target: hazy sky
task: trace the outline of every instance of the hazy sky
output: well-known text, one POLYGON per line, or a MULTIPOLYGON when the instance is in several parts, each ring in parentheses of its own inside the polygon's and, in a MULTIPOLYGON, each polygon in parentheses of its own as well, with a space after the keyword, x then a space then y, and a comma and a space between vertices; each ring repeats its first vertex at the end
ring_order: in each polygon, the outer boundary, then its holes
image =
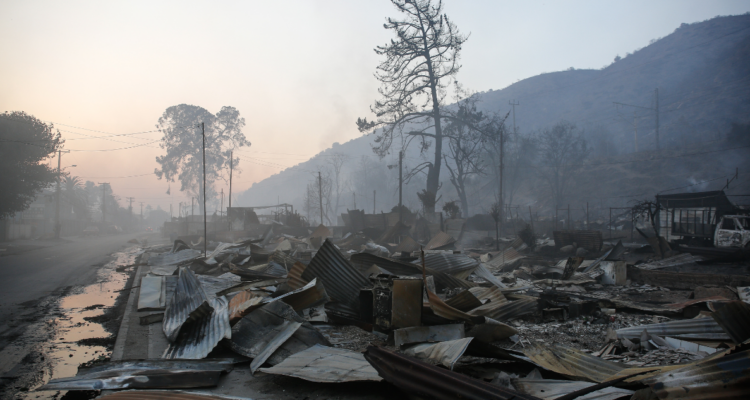
MULTIPOLYGON (((158 132, 104 139, 91 137, 153 130, 164 109, 182 103, 198 105, 216 113, 224 105, 235 106, 247 122, 245 133, 253 147, 240 153, 242 174, 235 177, 235 194, 251 184, 306 159, 336 142, 344 142, 359 136, 354 122, 358 116, 370 117, 369 106, 376 98, 378 85, 372 75, 380 59, 372 50, 392 37, 382 26, 387 16, 400 17, 388 0, 350 1, 153 1, 143 2, 19 1, 0 1, 0 112, 21 110, 57 125, 72 152, 63 156, 63 166, 77 164, 71 173, 96 182, 110 181, 115 194, 165 208, 184 200, 173 183, 171 197, 165 194, 168 184, 154 177, 155 157, 163 153, 156 143, 124 150, 102 151, 153 142, 161 138, 158 132)), ((701 21, 719 15, 734 15, 750 11, 749 1, 511 1, 445 0, 445 10, 462 32, 471 35, 463 50, 459 79, 467 88, 479 91, 502 88, 539 73, 574 68, 599 68, 612 62, 614 57, 648 45, 649 40, 668 35, 682 23, 701 21)))

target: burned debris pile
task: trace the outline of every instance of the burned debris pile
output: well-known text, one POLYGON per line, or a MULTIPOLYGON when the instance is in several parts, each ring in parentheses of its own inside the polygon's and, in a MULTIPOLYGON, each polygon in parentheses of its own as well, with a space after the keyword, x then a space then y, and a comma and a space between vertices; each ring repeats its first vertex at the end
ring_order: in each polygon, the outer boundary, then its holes
POLYGON ((605 241, 600 231, 556 231, 551 235, 500 238, 499 242, 485 238, 468 242, 441 230, 426 236, 399 222, 372 240, 364 230, 343 232, 322 225, 296 236, 269 230, 260 235, 249 235, 231 242, 209 241, 207 255, 188 240, 177 240, 170 246, 150 246, 142 257, 137 303, 141 324, 152 326, 149 345, 162 343, 161 359, 115 361, 80 370, 77 376, 49 381, 44 390, 138 390, 103 393, 113 399, 126 393, 157 397, 166 390, 199 398, 221 398, 221 388, 232 374, 248 380, 268 374, 312 382, 387 385, 421 398, 515 399, 592 398, 736 398, 746 396, 750 388, 750 280, 746 260, 725 262, 687 252, 652 250, 648 244, 605 241))

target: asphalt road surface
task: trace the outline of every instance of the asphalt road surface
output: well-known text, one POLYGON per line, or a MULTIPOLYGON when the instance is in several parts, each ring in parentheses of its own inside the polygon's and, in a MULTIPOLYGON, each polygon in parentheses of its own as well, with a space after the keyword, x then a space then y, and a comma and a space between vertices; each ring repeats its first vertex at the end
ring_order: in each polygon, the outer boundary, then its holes
POLYGON ((110 255, 118 250, 131 245, 127 241, 136 237, 142 238, 144 234, 133 233, 129 234, 115 234, 87 237, 65 237, 57 241, 29 241, 11 242, 12 246, 5 246, 9 243, 0 244, 0 248, 5 248, 0 257, 0 335, 8 328, 6 323, 18 310, 21 304, 36 301, 70 286, 90 284, 95 279, 97 269, 109 261, 110 255))

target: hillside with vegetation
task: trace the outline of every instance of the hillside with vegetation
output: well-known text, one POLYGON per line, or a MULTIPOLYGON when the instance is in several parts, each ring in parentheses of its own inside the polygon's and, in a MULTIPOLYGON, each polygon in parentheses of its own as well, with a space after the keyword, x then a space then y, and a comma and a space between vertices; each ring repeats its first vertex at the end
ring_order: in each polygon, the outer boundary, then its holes
MULTIPOLYGON (((511 100, 520 103, 514 111, 518 135, 510 135, 505 174, 505 201, 526 209, 530 206, 542 215, 551 215, 555 206, 545 181, 544 155, 536 145, 527 150, 517 145, 523 138, 538 142, 540 133, 563 121, 571 123, 586 142, 589 150, 585 157, 575 162, 570 181, 558 205, 581 209, 586 203, 601 210, 624 205, 635 199, 649 198, 662 191, 714 190, 724 188, 727 179, 739 171, 738 177, 728 188, 734 194, 749 193, 750 144, 747 125, 750 121, 750 15, 738 15, 682 25, 669 35, 621 57, 602 69, 570 70, 546 73, 517 82, 503 89, 477 93, 479 108, 488 113, 508 114, 511 100), (657 88, 659 150, 657 145, 657 88)), ((375 211, 388 211, 397 201, 397 169, 387 167, 398 164, 396 153, 381 160, 371 152, 372 136, 366 135, 342 144, 336 144, 307 161, 265 179, 239 195, 238 205, 251 206, 274 204, 278 201, 292 204, 304 214, 311 207, 306 195, 308 185, 315 184, 319 170, 332 186, 326 193, 326 208, 339 214, 353 207, 373 212, 373 191, 377 192, 375 211), (336 175, 334 159, 341 165, 336 175)), ((491 161, 485 158, 486 174, 469 180, 468 186, 470 214, 486 212, 495 198, 497 179, 491 161)), ((405 205, 415 211, 421 208, 415 193, 424 187, 424 178, 417 174, 404 188, 405 205)), ((446 173, 442 173, 441 203, 458 199, 446 173)), ((413 167, 425 159, 415 147, 406 153, 405 167, 413 167)), ((507 132, 513 132, 511 116, 506 120, 507 132)))

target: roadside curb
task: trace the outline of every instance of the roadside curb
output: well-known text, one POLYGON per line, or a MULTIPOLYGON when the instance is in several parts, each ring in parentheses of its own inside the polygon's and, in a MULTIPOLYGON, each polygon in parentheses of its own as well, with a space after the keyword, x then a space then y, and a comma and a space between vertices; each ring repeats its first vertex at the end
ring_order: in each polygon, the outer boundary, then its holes
MULTIPOLYGON (((135 303, 139 295, 140 288, 135 288, 135 290, 131 289, 129 295, 128 301, 121 321, 121 325, 118 332, 114 348, 112 353, 111 360, 114 361, 121 360, 123 357, 126 345, 126 341, 130 324, 130 315, 135 308, 135 303)), ((138 287, 141 280, 142 270, 143 265, 139 265, 136 272, 132 285, 138 287)))

